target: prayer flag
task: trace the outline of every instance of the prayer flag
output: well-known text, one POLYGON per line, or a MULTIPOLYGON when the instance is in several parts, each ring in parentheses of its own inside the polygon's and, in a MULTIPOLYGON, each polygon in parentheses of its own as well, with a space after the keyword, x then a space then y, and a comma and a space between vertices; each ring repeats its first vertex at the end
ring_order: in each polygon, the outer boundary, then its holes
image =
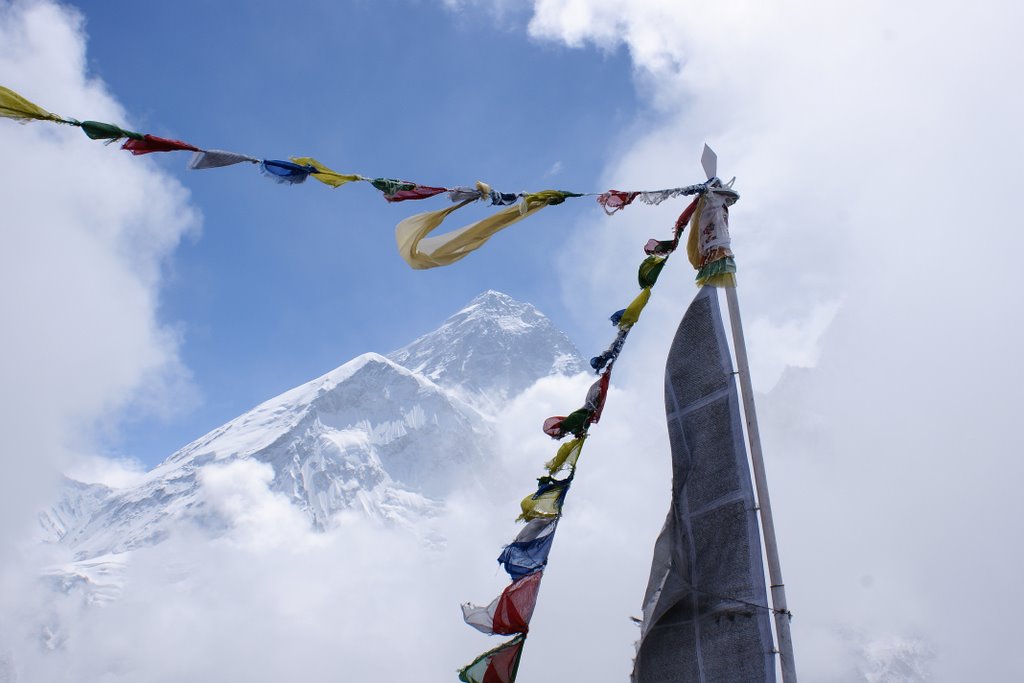
POLYGON ((514 683, 516 677, 525 636, 518 636, 494 649, 487 652, 459 671, 459 680, 465 683, 514 683))
POLYGON ((627 329, 633 326, 639 320, 640 314, 650 298, 651 289, 645 288, 640 293, 627 307, 620 318, 618 325, 620 329, 627 329))
POLYGON ((638 192, 626 192, 614 190, 610 190, 598 196, 597 200, 604 210, 607 215, 612 215, 632 203, 640 193, 638 192))
POLYGON ((101 139, 115 141, 124 138, 128 138, 136 140, 141 140, 145 137, 141 134, 123 129, 113 124, 87 120, 83 121, 79 124, 84 133, 91 139, 101 139))
POLYGON ((447 188, 432 187, 417 185, 410 189, 400 190, 390 195, 385 194, 385 199, 389 202, 397 202, 409 200, 417 200, 432 197, 447 191, 447 188))
POLYGON ((588 392, 584 408, 590 412, 588 419, 589 423, 597 423, 600 419, 605 402, 609 386, 610 378, 610 370, 602 375, 591 387, 588 392))
POLYGON ((641 263, 638 273, 638 281, 641 289, 646 289, 654 286, 666 262, 666 257, 658 255, 650 255, 641 263))
POLYGON ((556 454, 550 461, 545 464, 545 467, 552 476, 564 468, 567 467, 571 469, 575 467, 581 452, 585 437, 580 437, 567 442, 561 445, 556 454))
POLYGON ((542 429, 545 433, 555 439, 561 439, 567 435, 572 434, 579 437, 585 435, 587 426, 593 421, 591 411, 586 408, 581 408, 571 413, 567 416, 553 416, 544 421, 542 429))
POLYGON ((315 170, 312 166, 304 166, 296 164, 292 162, 280 160, 263 160, 260 164, 260 170, 264 175, 278 183, 283 184, 299 184, 305 181, 310 174, 315 170))
POLYGON ((690 219, 690 232, 687 243, 688 257, 694 268, 698 270, 697 281, 698 285, 710 285, 718 287, 736 287, 736 268, 731 249, 728 225, 729 212, 728 207, 738 199, 738 194, 731 189, 720 187, 710 187, 699 199, 690 219))
POLYGON ((401 221, 396 227, 396 241, 401 255, 413 269, 427 269, 451 264, 483 246, 494 234, 550 205, 564 202, 565 198, 579 195, 559 191, 550 190, 526 195, 521 202, 503 209, 484 219, 436 236, 428 237, 453 212, 476 200, 479 196, 464 200, 454 206, 441 210, 417 214, 401 221))
POLYGON ((68 123, 59 116, 49 112, 6 87, 0 86, 0 116, 13 119, 22 122, 27 122, 31 120, 48 120, 60 123, 68 123))
POLYGON ((464 619, 469 625, 486 634, 510 635, 518 633, 526 633, 534 610, 543 572, 536 571, 510 584, 501 595, 485 607, 477 606, 467 603, 462 605, 464 619))
POLYGON ((376 178, 369 181, 373 186, 384 194, 386 198, 394 196, 397 193, 403 191, 410 191, 417 187, 418 184, 408 181, 386 178, 376 178))
POLYGON ((655 544, 650 576, 643 603, 643 618, 632 678, 633 683, 663 683, 682 680, 733 681, 772 683, 776 680, 770 614, 767 604, 758 520, 739 409, 739 397, 715 287, 702 287, 683 317, 670 349, 665 375, 665 400, 673 468, 672 499, 663 529, 655 544))
POLYGON ((188 164, 188 169, 197 170, 213 168, 219 168, 244 162, 255 163, 259 163, 259 159, 245 155, 222 150, 201 150, 194 154, 188 164))
POLYGON ((307 157, 291 157, 291 161, 301 166, 312 168, 311 172, 314 179, 335 188, 350 182, 365 180, 366 179, 357 174, 340 174, 328 168, 313 158, 307 157))
POLYGON ((521 503, 522 513, 518 519, 523 520, 544 519, 556 518, 560 516, 563 503, 572 479, 572 475, 563 480, 557 480, 549 476, 538 478, 538 488, 535 493, 523 499, 521 503))
POLYGON ((131 137, 122 145, 122 149, 128 150, 134 155, 141 155, 155 152, 188 151, 198 152, 200 149, 188 143, 182 141, 158 137, 146 134, 140 138, 131 137))
POLYGON ((538 519, 529 521, 512 542, 504 548, 497 561, 501 564, 512 579, 516 580, 528 574, 543 568, 546 564, 557 526, 557 518, 553 519, 538 519))

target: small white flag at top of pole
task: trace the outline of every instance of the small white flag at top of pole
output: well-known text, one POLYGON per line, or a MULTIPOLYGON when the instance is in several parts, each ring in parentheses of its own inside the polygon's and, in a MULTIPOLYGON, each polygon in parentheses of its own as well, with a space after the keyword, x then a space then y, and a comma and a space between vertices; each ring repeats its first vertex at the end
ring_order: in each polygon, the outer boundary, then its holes
POLYGON ((717 155, 705 142, 701 159, 701 163, 708 179, 710 179, 717 176, 717 155))

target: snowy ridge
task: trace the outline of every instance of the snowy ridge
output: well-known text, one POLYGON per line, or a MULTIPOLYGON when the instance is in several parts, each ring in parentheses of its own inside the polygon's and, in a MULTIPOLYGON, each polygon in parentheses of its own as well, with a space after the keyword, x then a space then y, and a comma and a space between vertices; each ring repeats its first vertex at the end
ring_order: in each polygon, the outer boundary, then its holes
POLYGON ((113 489, 100 484, 87 484, 63 476, 61 483, 58 502, 38 514, 40 540, 46 542, 59 542, 71 531, 87 521, 99 506, 113 493, 113 489))

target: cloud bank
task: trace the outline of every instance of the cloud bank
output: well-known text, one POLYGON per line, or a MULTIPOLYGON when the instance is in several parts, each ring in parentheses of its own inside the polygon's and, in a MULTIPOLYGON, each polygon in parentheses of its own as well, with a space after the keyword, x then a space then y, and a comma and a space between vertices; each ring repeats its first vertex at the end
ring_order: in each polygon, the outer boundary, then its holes
MULTIPOLYGON (((130 402, 161 410, 188 388, 187 374, 177 356, 177 335, 158 320, 159 289, 164 261, 184 235, 199 228, 199 217, 183 188, 155 166, 96 145, 81 145, 81 131, 43 124, 19 126, 5 119, 0 126, 0 144, 5 160, 4 182, 0 184, 0 204, 4 228, 0 253, 0 316, 4 321, 3 352, 0 357, 0 421, 5 443, 0 452, 0 577, 3 600, 16 595, 19 560, 27 550, 21 545, 60 470, 91 450, 92 439, 130 402)), ((45 2, 0 2, 0 83, 57 112, 89 112, 101 119, 124 121, 129 118, 101 82, 87 75, 83 19, 73 10, 45 2)))
MULTIPOLYGON (((685 4, 676 2, 619 3, 601 0, 536 0, 528 29, 533 38, 573 47, 629 50, 637 88, 651 108, 612 148, 604 179, 609 187, 652 187, 694 181, 701 142, 708 141, 719 153, 720 175, 737 177, 742 199, 733 209, 733 231, 755 383, 764 392, 762 421, 800 669, 808 681, 878 680, 876 654, 889 647, 930 666, 930 681, 1011 680, 1024 676, 1024 665, 1013 655, 1014 616, 1024 605, 1012 568, 1024 559, 1013 541, 1023 530, 1013 503, 1024 472, 1014 414, 1022 371, 1021 275, 1014 263, 1022 243, 1018 211, 1010 200, 1024 149, 1018 130, 1024 98, 1012 84, 1024 61, 1016 30, 1023 10, 1011 2, 984 2, 965 12, 953 3, 813 2, 685 4)), ((632 264, 653 225, 671 226, 672 214, 630 208, 609 221, 598 214, 582 220, 571 242, 585 241, 595 262, 589 269, 565 267, 563 288, 577 298, 576 310, 602 310, 631 291, 632 264), (586 292, 592 305, 578 306, 580 292, 586 292)), ((654 296, 618 381, 642 397, 657 397, 660 362, 690 290, 677 262, 654 296)))

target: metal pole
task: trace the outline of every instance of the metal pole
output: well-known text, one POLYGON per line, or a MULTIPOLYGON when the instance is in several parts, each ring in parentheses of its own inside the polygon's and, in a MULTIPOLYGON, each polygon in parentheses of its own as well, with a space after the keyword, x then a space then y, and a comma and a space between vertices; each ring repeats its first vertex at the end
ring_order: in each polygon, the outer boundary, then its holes
POLYGON ((725 287, 737 363, 752 463, 760 511, 761 522, 769 571, 771 599, 774 613, 783 683, 797 683, 790 627, 790 614, 788 610, 767 483, 762 449, 753 395, 752 386, 736 288, 725 287))

